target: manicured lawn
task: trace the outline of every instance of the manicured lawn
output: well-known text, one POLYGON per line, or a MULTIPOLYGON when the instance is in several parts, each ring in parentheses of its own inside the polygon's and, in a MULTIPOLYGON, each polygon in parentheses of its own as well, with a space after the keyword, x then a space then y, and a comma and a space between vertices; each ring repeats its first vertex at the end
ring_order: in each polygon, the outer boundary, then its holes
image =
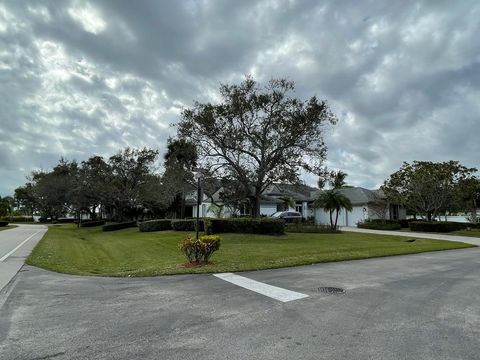
POLYGON ((11 229, 17 227, 16 225, 6 225, 8 226, 0 227, 0 231, 5 230, 11 229))
POLYGON ((50 226, 46 236, 41 240, 27 260, 28 264, 59 272, 84 275, 131 276, 145 276, 186 273, 225 272, 283 267, 316 263, 415 253, 473 247, 465 243, 422 239, 418 239, 414 242, 406 242, 409 238, 402 237, 356 233, 314 234, 289 233, 283 236, 274 236, 243 234, 221 234, 222 242, 220 250, 213 255, 211 265, 197 268, 184 268, 185 259, 178 249, 178 243, 189 233, 170 231, 143 233, 134 228, 111 232, 102 232, 100 228, 85 228, 77 229, 71 224, 50 226))
POLYGON ((466 230, 461 230, 450 233, 448 234, 455 235, 472 237, 476 237, 480 238, 480 229, 469 229, 471 230, 464 229, 466 230))

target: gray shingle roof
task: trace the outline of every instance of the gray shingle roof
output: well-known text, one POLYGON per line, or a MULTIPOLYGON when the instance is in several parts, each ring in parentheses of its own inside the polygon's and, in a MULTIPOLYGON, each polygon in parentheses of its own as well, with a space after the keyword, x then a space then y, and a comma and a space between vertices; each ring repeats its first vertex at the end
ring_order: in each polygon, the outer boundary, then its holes
MULTIPOLYGON (((337 190, 341 193, 347 197, 351 201, 352 205, 360 205, 367 204, 384 197, 383 191, 379 190, 371 190, 360 187, 348 187, 337 190)), ((320 189, 312 194, 314 198, 320 193, 320 189)))

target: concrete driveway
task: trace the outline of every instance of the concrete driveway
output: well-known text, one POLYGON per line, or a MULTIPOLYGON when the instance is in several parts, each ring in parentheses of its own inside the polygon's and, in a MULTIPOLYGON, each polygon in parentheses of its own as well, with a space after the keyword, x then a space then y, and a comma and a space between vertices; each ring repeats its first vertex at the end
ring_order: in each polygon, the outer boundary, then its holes
POLYGON ((480 248, 315 265, 275 270, 241 273, 243 277, 304 294, 309 296, 285 303, 235 285, 211 275, 186 275, 151 278, 99 278, 62 275, 26 266, 0 295, 0 359, 276 359, 400 359, 425 360, 478 359, 480 352, 480 248), (347 290, 342 294, 333 295, 320 291, 321 287, 338 287, 347 290))

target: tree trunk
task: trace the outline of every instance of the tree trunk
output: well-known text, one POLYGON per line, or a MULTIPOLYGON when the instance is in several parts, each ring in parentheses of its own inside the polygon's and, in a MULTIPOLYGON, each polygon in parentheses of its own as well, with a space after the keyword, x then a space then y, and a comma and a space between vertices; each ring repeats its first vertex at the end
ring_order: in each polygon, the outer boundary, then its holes
POLYGON ((252 217, 254 218, 258 218, 260 215, 260 195, 259 191, 256 191, 255 195, 253 197, 252 212, 252 217))
POLYGON ((332 219, 333 210, 330 210, 329 213, 330 217, 330 221, 331 229, 334 229, 333 218, 332 219))
POLYGON ((334 230, 337 228, 338 218, 339 213, 339 209, 336 209, 335 225, 334 230))

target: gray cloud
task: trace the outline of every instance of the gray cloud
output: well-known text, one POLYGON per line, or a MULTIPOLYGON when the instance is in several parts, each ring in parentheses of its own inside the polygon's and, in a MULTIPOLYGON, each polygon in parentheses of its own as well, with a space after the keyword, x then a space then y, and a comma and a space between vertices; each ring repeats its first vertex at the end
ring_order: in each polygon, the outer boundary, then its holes
MULTIPOLYGON (((92 154, 109 155, 124 146, 151 146, 164 150, 166 139, 175 132, 168 125, 177 121, 180 110, 194 101, 215 100, 219 83, 241 80, 244 74, 252 74, 261 81, 274 77, 288 77, 297 83, 296 96, 303 97, 315 95, 327 99, 342 121, 328 132, 326 139, 329 149, 328 166, 348 172, 350 183, 370 187, 378 185, 403 162, 418 159, 443 160, 456 159, 469 166, 478 166, 480 111, 480 45, 476 38, 480 30, 480 5, 475 1, 406 1, 400 2, 366 1, 222 1, 57 1, 51 0, 24 2, 10 0, 0 4, 0 195, 8 194, 24 182, 24 178, 33 168, 49 168, 62 156, 83 160, 92 154)), ((313 176, 304 175, 309 183, 317 181, 313 176)))

